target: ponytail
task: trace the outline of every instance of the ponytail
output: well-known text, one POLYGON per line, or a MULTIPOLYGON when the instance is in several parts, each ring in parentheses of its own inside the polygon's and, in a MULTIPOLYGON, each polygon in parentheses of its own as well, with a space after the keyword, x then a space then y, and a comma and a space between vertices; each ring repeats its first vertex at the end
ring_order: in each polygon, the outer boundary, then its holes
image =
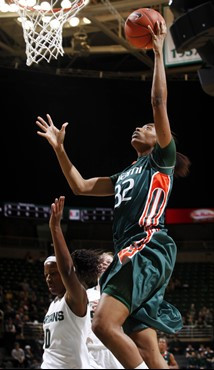
POLYGON ((179 152, 176 152, 176 158, 175 173, 174 171, 175 175, 176 178, 181 177, 185 177, 189 174, 189 170, 191 163, 188 157, 179 152))
MULTIPOLYGON (((189 173, 189 169, 191 165, 191 162, 188 157, 181 153, 177 151, 176 154, 176 163, 174 172, 174 176, 177 178, 182 177, 186 177, 189 173)), ((178 141, 175 132, 171 131, 172 136, 176 144, 177 144, 178 141)))

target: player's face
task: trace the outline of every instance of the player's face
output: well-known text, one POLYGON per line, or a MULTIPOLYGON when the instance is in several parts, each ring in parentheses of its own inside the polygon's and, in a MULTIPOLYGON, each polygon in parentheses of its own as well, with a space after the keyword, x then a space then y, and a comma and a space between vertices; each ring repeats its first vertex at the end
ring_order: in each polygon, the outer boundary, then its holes
POLYGON ((155 127, 153 123, 149 123, 141 127, 136 127, 135 131, 133 133, 131 141, 132 146, 139 152, 147 150, 153 148, 157 140, 156 134, 155 127))
POLYGON ((65 292, 65 288, 62 281, 61 277, 58 270, 57 265, 55 262, 49 262, 51 263, 46 263, 44 267, 44 273, 47 285, 51 294, 58 296, 63 296, 65 292))
POLYGON ((109 255, 104 253, 101 257, 100 269, 100 273, 102 273, 106 270, 113 260, 113 257, 109 255))
POLYGON ((164 352, 167 348, 167 345, 165 340, 163 339, 159 339, 159 343, 158 341, 160 352, 164 352))

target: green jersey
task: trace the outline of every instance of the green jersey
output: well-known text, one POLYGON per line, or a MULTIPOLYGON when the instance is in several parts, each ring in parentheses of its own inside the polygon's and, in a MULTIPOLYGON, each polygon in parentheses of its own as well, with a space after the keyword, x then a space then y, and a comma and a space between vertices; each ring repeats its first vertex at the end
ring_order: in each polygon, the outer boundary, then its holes
POLYGON ((176 159, 176 150, 173 138, 168 146, 162 149, 157 144, 151 154, 141 157, 134 163, 125 169, 122 173, 111 176, 112 181, 115 185, 115 203, 113 229, 113 233, 115 252, 114 260, 107 270, 102 275, 100 281, 102 291, 114 297, 126 305, 129 310, 130 314, 123 326, 124 331, 128 334, 150 327, 155 328, 167 333, 174 333, 182 328, 182 322, 180 312, 172 305, 164 300, 164 294, 173 270, 176 258, 177 248, 172 238, 168 235, 164 225, 165 209, 172 189, 174 168, 176 159))
POLYGON ((163 352, 165 353, 161 353, 164 359, 167 363, 170 367, 170 355, 171 353, 167 351, 163 352))
POLYGON ((150 155, 143 156, 130 166, 125 169, 122 173, 111 176, 112 181, 115 185, 115 202, 114 211, 113 236, 115 248, 117 252, 122 248, 124 248, 124 244, 129 244, 145 231, 164 228, 164 212, 171 192, 173 181, 173 177, 176 155, 176 150, 174 141, 173 139, 166 148, 162 149, 157 144, 150 155))

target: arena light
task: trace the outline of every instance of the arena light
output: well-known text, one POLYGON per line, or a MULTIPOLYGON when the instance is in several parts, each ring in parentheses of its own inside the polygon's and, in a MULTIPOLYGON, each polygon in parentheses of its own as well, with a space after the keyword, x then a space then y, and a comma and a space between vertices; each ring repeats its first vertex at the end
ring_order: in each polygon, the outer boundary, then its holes
POLYGON ((168 4, 169 4, 169 7, 173 14, 175 18, 176 18, 185 13, 185 0, 170 0, 168 4))
POLYGON ((82 20, 84 24, 91 24, 91 22, 88 18, 84 17, 83 18, 82 20))
POLYGON ((80 21, 81 20, 77 17, 73 17, 67 22, 69 23, 71 27, 77 27, 79 25, 80 21))
POLYGON ((9 10, 10 12, 14 12, 14 13, 18 11, 18 6, 14 3, 9 5, 9 10))
POLYGON ((6 13, 10 11, 10 6, 4 2, 3 1, 0 5, 0 11, 4 13, 6 13))

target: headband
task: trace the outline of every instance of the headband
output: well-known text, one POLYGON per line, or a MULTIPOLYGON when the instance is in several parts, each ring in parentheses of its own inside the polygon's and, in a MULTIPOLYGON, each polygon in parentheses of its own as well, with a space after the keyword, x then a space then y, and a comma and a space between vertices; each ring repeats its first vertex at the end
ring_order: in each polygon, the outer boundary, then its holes
POLYGON ((44 261, 44 265, 50 262, 54 262, 57 263, 56 258, 56 256, 51 256, 47 257, 48 258, 44 261))

